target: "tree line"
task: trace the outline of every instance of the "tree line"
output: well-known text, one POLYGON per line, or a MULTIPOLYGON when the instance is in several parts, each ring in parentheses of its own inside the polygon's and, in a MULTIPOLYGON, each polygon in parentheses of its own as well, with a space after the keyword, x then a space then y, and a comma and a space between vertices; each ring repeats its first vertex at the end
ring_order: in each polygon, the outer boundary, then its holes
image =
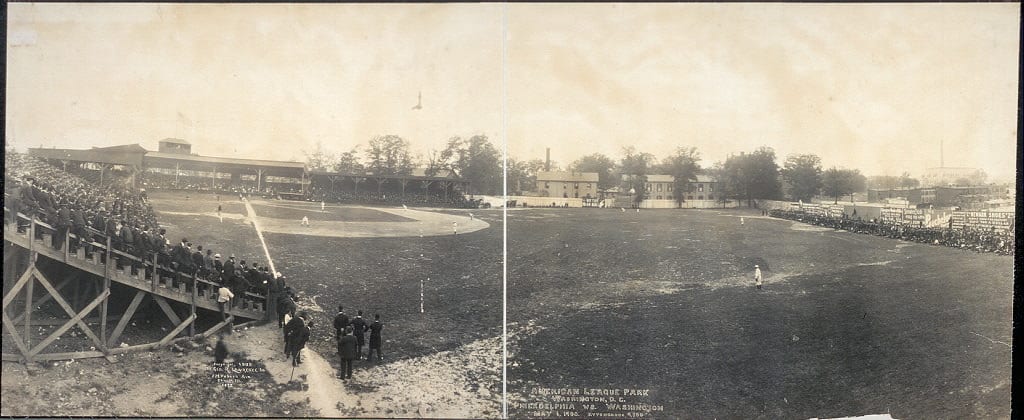
MULTIPOLYGON (((699 175, 707 175, 719 183, 717 198, 721 200, 740 200, 751 206, 754 199, 784 199, 808 201, 813 197, 826 196, 837 202, 846 196, 873 188, 915 188, 920 183, 907 173, 897 176, 866 176, 856 169, 833 167, 825 168, 817 154, 791 154, 779 165, 774 149, 762 146, 750 152, 739 152, 707 167, 702 167, 700 154, 696 147, 678 147, 667 156, 660 158, 627 145, 616 159, 597 152, 581 157, 564 167, 557 162, 550 162, 550 170, 598 173, 598 189, 604 190, 619 186, 621 193, 630 193, 636 202, 647 198, 644 186, 649 175, 670 175, 674 177, 673 199, 681 203, 699 175)), ((537 174, 549 165, 542 159, 527 160, 509 157, 505 168, 501 154, 486 135, 452 136, 443 149, 432 151, 426 156, 412 155, 408 140, 396 135, 379 135, 370 139, 363 150, 358 146, 340 154, 329 153, 319 142, 313 151, 305 153, 308 169, 337 172, 345 174, 408 175, 417 167, 423 167, 427 176, 442 176, 450 174, 468 181, 471 194, 501 195, 504 187, 511 196, 535 190, 537 174)))

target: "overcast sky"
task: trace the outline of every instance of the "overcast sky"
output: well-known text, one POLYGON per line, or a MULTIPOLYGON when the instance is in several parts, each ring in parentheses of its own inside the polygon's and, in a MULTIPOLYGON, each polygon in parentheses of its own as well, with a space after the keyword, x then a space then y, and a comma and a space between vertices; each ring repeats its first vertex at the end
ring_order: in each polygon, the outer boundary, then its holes
POLYGON ((499 148, 507 137, 509 154, 517 159, 543 158, 546 146, 561 164, 597 151, 617 158, 626 144, 663 158, 677 146, 697 146, 707 167, 731 154, 765 145, 775 148, 781 161, 790 153, 816 153, 826 166, 857 168, 868 174, 920 174, 926 167, 939 166, 939 142, 945 142, 945 166, 981 167, 994 177, 1011 177, 1015 170, 1020 5, 1012 4, 815 5, 811 4, 634 4, 280 5, 184 5, 8 4, 6 139, 19 148, 42 146, 82 148, 137 143, 151 150, 164 137, 185 138, 203 155, 300 160, 319 140, 330 150, 345 151, 379 134, 396 134, 410 140, 417 154, 442 149, 449 136, 487 134, 499 148), (412 109, 422 91, 422 110, 412 109))

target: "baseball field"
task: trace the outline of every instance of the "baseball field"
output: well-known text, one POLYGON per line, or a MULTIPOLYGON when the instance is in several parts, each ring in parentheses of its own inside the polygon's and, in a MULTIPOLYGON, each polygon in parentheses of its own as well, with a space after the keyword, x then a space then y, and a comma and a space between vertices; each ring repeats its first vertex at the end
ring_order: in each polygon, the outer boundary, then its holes
MULTIPOLYGON (((684 210, 554 209, 534 208, 508 210, 508 394, 512 417, 643 416, 658 418, 807 418, 888 414, 896 418, 1005 418, 1009 416, 1012 258, 818 228, 738 210, 684 210), (596 404, 555 402, 575 391, 599 396, 596 404), (761 291, 753 287, 754 264, 764 270, 765 284, 761 291), (607 406, 617 400, 629 406, 607 406)), ((338 303, 350 312, 380 313, 385 324, 385 365, 475 349, 480 364, 435 364, 424 375, 452 378, 454 392, 482 402, 491 418, 501 399, 502 245, 502 210, 457 210, 384 208, 295 202, 251 200, 251 211, 238 199, 221 197, 223 222, 217 215, 214 196, 153 193, 153 201, 174 242, 181 236, 219 252, 267 262, 252 221, 257 220, 275 266, 300 293, 300 306, 315 316, 312 348, 337 367, 330 320, 338 303), (311 226, 299 224, 305 215, 311 226)), ((369 373, 381 367, 364 362, 355 368, 369 373)))

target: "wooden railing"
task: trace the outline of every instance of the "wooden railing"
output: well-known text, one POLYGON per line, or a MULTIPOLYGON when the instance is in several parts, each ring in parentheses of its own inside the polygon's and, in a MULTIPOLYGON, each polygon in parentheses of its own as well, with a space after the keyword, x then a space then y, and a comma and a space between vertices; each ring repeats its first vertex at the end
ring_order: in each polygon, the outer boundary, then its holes
MULTIPOLYGON (((4 207, 4 225, 5 239, 53 259, 106 278, 196 307, 218 311, 216 300, 218 284, 208 280, 190 275, 158 263, 156 253, 143 258, 117 249, 111 245, 111 239, 96 229, 86 227, 90 238, 82 238, 66 229, 58 250, 53 244, 53 238, 61 234, 58 229, 46 223, 18 212, 17 219, 23 230, 10 223, 10 210, 4 207), (79 244, 73 254, 69 245, 75 241, 79 244), (93 239, 103 239, 102 243, 93 239)), ((236 296, 236 304, 231 312, 237 316, 253 319, 267 319, 267 296, 247 291, 240 296, 236 296)))

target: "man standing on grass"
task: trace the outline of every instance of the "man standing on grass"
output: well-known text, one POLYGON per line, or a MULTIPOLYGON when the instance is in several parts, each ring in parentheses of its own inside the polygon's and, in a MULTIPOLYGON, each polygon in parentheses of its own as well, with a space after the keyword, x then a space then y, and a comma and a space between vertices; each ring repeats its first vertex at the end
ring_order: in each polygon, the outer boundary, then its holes
POLYGON ((384 359, 381 351, 382 343, 381 332, 383 325, 380 321, 380 317, 379 313, 374 315, 375 320, 369 327, 370 332, 368 360, 375 360, 380 361, 384 359), (374 359, 374 350, 376 350, 377 357, 374 359))
POLYGON ((755 281, 756 287, 758 290, 762 289, 762 273, 759 267, 759 265, 755 265, 754 279, 755 281))
POLYGON ((368 328, 366 321, 362 317, 363 311, 359 310, 356 317, 350 321, 350 324, 357 342, 357 359, 362 360, 362 348, 365 342, 365 333, 368 328))
POLYGON ((302 220, 301 221, 301 225, 304 226, 309 227, 309 220, 307 216, 303 216, 302 220))
POLYGON ((341 374, 338 376, 343 379, 352 379, 352 365, 358 354, 357 347, 357 340, 352 334, 352 326, 344 327, 342 336, 338 338, 338 350, 341 361, 341 374))
POLYGON ((333 320, 333 325, 336 331, 336 338, 340 338, 345 330, 349 323, 349 317, 344 313, 342 305, 338 305, 338 312, 333 320))

